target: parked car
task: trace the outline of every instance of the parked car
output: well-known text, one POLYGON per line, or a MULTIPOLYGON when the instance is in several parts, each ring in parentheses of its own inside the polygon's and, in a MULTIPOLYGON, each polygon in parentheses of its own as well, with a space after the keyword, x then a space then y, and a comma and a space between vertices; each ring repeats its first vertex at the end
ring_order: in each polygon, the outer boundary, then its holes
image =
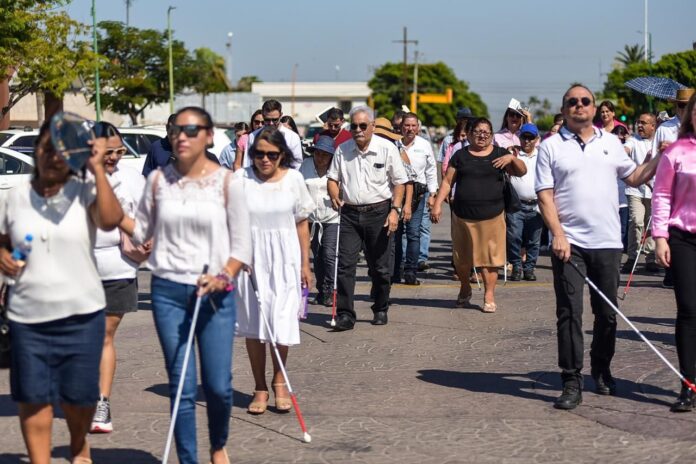
POLYGON ((166 136, 166 129, 163 127, 131 127, 127 128, 118 128, 125 142, 136 152, 143 157, 146 156, 149 151, 152 144, 153 143, 161 138, 166 136))
POLYGON ((0 148, 0 191, 8 190, 14 187, 24 180, 31 178, 34 167, 34 161, 33 156, 10 149, 4 148, 0 148))
POLYGON ((34 152, 34 145, 38 134, 38 130, 28 128, 30 129, 12 129, 0 131, 0 147, 6 148, 32 156, 34 152))

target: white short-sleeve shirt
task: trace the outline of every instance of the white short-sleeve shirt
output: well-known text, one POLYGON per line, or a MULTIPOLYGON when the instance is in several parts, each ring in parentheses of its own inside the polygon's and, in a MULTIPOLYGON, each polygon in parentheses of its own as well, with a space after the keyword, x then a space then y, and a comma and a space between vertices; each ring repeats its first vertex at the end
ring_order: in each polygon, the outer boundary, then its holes
POLYGON ((343 199, 348 205, 364 205, 376 203, 391 199, 393 186, 408 183, 408 177, 397 149, 394 143, 373 135, 365 152, 360 150, 354 140, 350 140, 339 145, 333 158, 327 176, 341 184, 343 199))
POLYGON ((96 190, 94 182, 90 177, 85 180, 73 177, 63 187, 59 193, 51 197, 40 197, 32 187, 28 179, 0 197, 0 234, 8 235, 13 245, 23 242, 27 234, 33 235, 32 248, 22 273, 10 290, 8 315, 11 320, 29 324, 53 321, 77 315, 92 313, 105 308, 105 297, 93 254, 96 228, 89 215, 89 207, 96 199, 96 190))
MULTIPOLYGON (((293 154, 294 161, 292 163, 291 167, 298 170, 303 160, 302 147, 301 140, 298 134, 281 124, 276 127, 283 135, 287 145, 293 154)), ((249 151, 253 145, 255 138, 265 127, 262 127, 249 134, 248 141, 245 147, 244 156, 242 162, 242 167, 248 167, 252 165, 252 161, 249 155, 249 151)))
POLYGON ((404 148, 410 160, 410 165, 416 173, 416 182, 426 185, 430 193, 435 193, 438 187, 437 176, 436 163, 432 147, 429 141, 422 137, 416 136, 410 146, 404 148))
POLYGON ((658 148, 662 142, 675 142, 678 138, 678 134, 681 124, 680 119, 676 116, 675 116, 659 125, 653 139, 653 148, 652 146, 653 153, 658 154, 658 148))
POLYGON ((327 182, 327 175, 319 176, 314 163, 314 159, 311 157, 304 160, 300 168, 301 173, 310 196, 316 206, 314 210, 308 217, 310 222, 329 223, 338 223, 339 219, 339 215, 338 211, 334 210, 328 193, 327 182))
MULTIPOLYGON (((643 139, 636 134, 636 135, 630 138, 624 146, 630 150, 629 155, 634 162, 638 165, 643 164, 648 156, 653 154, 653 139, 643 139)), ((652 197, 652 190, 645 184, 638 187, 632 187, 626 186, 624 194, 649 199, 652 197)))
POLYGON ((555 203, 563 230, 570 243, 586 249, 622 249, 617 188, 617 179, 624 179, 638 167, 627 154, 618 138, 603 130, 594 127, 594 135, 588 142, 581 144, 578 138, 564 126, 559 133, 544 140, 540 145, 536 168, 535 189, 537 193, 543 190, 553 189, 555 203))

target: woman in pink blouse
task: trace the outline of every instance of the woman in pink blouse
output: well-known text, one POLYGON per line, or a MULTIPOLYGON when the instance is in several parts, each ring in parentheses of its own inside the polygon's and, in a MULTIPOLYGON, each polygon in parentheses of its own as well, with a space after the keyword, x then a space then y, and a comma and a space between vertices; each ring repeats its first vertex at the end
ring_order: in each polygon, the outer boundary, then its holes
MULTIPOLYGON (((681 373, 689 382, 694 382, 696 375, 696 284, 696 183, 696 94, 689 99, 679 133, 679 139, 665 151, 657 169, 655 185, 652 200, 652 235, 656 245, 656 258, 659 265, 672 268, 677 309, 675 332, 676 344, 681 373)), ((687 412, 694 408, 695 394, 683 385, 680 394, 670 410, 674 412, 687 412)))

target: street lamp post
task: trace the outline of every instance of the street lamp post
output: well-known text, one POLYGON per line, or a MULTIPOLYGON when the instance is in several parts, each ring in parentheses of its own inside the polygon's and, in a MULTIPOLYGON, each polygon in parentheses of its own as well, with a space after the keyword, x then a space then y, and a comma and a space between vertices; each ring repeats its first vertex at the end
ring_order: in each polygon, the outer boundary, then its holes
POLYGON ((171 22, 171 11, 176 8, 170 5, 167 11, 168 45, 168 59, 169 81, 169 95, 170 114, 174 113, 174 86, 173 63, 172 41, 171 22))
POLYGON ((228 77, 230 86, 233 86, 232 65, 232 42, 233 32, 227 32, 227 39, 226 46, 228 54, 228 77))
POLYGON ((99 62, 98 56, 97 37, 96 8, 95 4, 97 0, 92 0, 91 12, 93 23, 93 49, 95 56, 95 105, 96 121, 100 121, 101 119, 100 85, 99 62))

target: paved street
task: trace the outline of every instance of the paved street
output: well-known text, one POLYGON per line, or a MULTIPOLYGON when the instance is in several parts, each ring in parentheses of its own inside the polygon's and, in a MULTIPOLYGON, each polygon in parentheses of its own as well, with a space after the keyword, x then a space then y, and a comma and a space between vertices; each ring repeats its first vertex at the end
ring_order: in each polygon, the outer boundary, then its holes
MULTIPOLYGON (((235 342, 234 377, 235 401, 227 450, 235 463, 555 463, 562 462, 655 463, 688 462, 696 458, 696 413, 676 415, 667 410, 679 385, 676 378, 624 323, 619 322, 619 336, 613 368, 620 390, 619 397, 601 397, 587 390, 582 406, 571 412, 556 411, 551 405, 561 386, 557 371, 554 304, 548 255, 541 258, 538 283, 509 283, 498 288, 498 313, 485 314, 476 309, 452 309, 459 285, 450 279, 448 234, 449 223, 434 227, 432 269, 422 275, 425 284, 419 287, 394 286, 388 326, 372 327, 364 266, 357 289, 359 321, 353 331, 332 334, 327 324, 329 309, 313 306, 309 319, 302 326, 302 345, 290 351, 289 373, 314 441, 304 445, 294 414, 282 415, 271 410, 257 417, 245 413, 254 386, 242 339, 235 342)), ((169 423, 166 376, 149 309, 149 273, 142 272, 141 311, 125 318, 117 337, 119 363, 112 398, 115 433, 90 437, 96 464, 149 464, 160 460, 169 423)), ((677 363, 673 335, 674 299, 672 291, 661 289, 657 278, 640 274, 622 307, 667 357, 677 363)), ((10 401, 7 371, 0 374, 0 463, 27 462, 14 404, 10 401)), ((54 421, 54 463, 68 462, 67 433, 64 419, 54 421)), ((208 450, 204 399, 201 393, 198 411, 200 462, 207 462, 208 450)), ((586 310, 586 334, 590 335, 591 315, 586 310)), ((482 305, 482 292, 474 291, 474 303, 482 305)))

